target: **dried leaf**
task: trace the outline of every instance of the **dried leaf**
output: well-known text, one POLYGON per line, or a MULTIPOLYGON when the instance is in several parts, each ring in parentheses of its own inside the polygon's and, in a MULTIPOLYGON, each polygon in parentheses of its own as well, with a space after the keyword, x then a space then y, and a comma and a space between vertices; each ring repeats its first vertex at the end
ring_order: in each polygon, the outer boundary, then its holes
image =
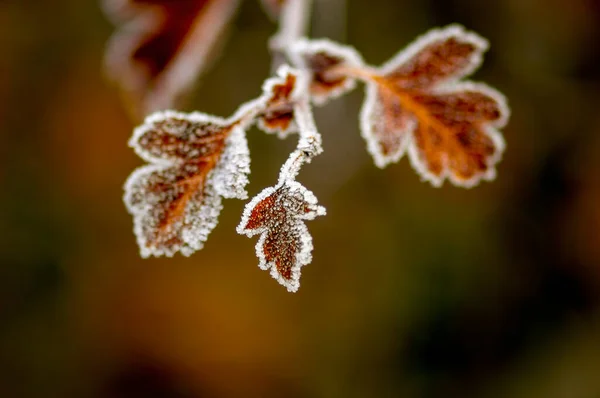
POLYGON ((380 68, 380 72, 391 82, 403 90, 423 89, 431 89, 435 85, 457 80, 473 73, 481 64, 483 60, 483 54, 489 47, 488 41, 474 33, 466 32, 461 25, 451 25, 441 29, 434 29, 417 39, 405 49, 400 52, 380 68))
POLYGON ((291 292, 296 292, 299 287, 299 282, 302 266, 309 264, 312 260, 312 240, 304 221, 313 219, 317 216, 325 214, 325 209, 317 204, 317 200, 313 193, 309 191, 296 181, 281 181, 278 186, 265 189, 246 206, 241 222, 237 229, 238 233, 245 234, 250 237, 259 234, 261 235, 256 246, 256 253, 259 260, 259 267, 264 270, 271 269, 271 276, 291 292))
MULTIPOLYGON (((271 275, 291 292, 298 291, 301 267, 311 262, 312 239, 303 221, 313 219, 317 216, 325 214, 325 209, 317 204, 317 200, 313 193, 309 191, 295 180, 300 168, 322 152, 321 137, 315 125, 306 84, 303 84, 304 90, 294 101, 291 115, 298 129, 299 139, 297 148, 290 156, 281 169, 277 186, 265 189, 250 202, 245 208, 242 220, 237 229, 238 233, 250 236, 261 234, 256 249, 260 268, 264 270, 271 269, 271 275)), ((266 86, 276 87, 279 83, 275 80, 266 86)), ((276 97, 267 95, 267 99, 276 97)), ((265 93, 274 92, 266 89, 265 93)), ((282 90, 286 93, 290 90, 282 90)))
POLYGON ((383 168, 388 164, 399 160, 405 152, 416 124, 416 118, 408 111, 404 109, 398 97, 392 92, 380 89, 379 84, 369 83, 366 89, 365 101, 361 113, 361 132, 367 143, 367 148, 372 155, 377 166, 383 168))
POLYGON ((179 98, 195 81, 198 75, 206 66, 240 0, 104 0, 106 12, 120 29, 112 38, 109 44, 106 62, 109 75, 123 88, 137 115, 143 115, 153 111, 172 107, 179 98))
POLYGON ((305 74, 298 70, 293 69, 286 65, 282 65, 278 70, 276 76, 267 80, 263 86, 263 93, 264 110, 258 119, 258 126, 264 131, 268 133, 277 133, 280 138, 284 138, 291 133, 297 132, 298 128, 295 122, 295 106, 298 101, 308 95, 307 90, 307 78, 305 74))
POLYGON ((363 61, 361 55, 353 48, 348 46, 344 46, 325 39, 317 40, 312 40, 300 39, 291 46, 290 52, 290 56, 298 68, 310 71, 311 75, 310 91, 313 101, 317 104, 321 105, 350 91, 356 87, 356 80, 348 75, 334 73, 336 67, 363 67, 363 61))
POLYGON ((491 180, 495 177, 495 165, 500 160, 504 147, 504 141, 498 129, 505 126, 510 113, 504 95, 482 83, 462 82, 458 80, 470 73, 481 64, 483 50, 487 49, 487 41, 472 33, 467 33, 459 26, 453 25, 441 30, 435 30, 425 35, 381 68, 367 85, 366 96, 361 115, 361 132, 367 143, 368 149, 379 167, 398 161, 407 150, 412 164, 425 180, 429 181, 435 186, 440 186, 447 177, 456 185, 468 187, 475 185, 482 179, 491 180))
POLYGON ((243 123, 219 118, 199 113, 186 114, 169 111, 155 114, 147 118, 144 124, 136 129, 129 143, 142 158, 152 163, 133 172, 126 182, 124 200, 129 211, 134 216, 134 231, 143 257, 164 255, 171 256, 178 251, 187 256, 200 249, 215 226, 222 207, 221 198, 235 198, 244 199, 248 196, 245 190, 248 180, 250 158, 243 123))

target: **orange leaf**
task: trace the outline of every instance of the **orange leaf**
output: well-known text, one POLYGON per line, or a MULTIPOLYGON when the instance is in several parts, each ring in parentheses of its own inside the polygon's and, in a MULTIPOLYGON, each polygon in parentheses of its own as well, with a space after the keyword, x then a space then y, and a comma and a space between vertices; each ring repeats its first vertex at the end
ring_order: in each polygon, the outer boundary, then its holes
POLYGON ((371 75, 361 116, 361 129, 370 151, 379 167, 398 161, 407 150, 412 164, 421 175, 435 186, 440 186, 447 177, 455 184, 467 187, 475 185, 482 179, 490 180, 495 178, 495 167, 504 149, 504 141, 498 129, 504 127, 509 117, 509 111, 504 95, 486 85, 458 80, 472 72, 480 65, 483 51, 487 48, 487 41, 472 33, 467 33, 460 27, 454 25, 441 30, 435 30, 425 35, 381 68, 378 74, 371 75))

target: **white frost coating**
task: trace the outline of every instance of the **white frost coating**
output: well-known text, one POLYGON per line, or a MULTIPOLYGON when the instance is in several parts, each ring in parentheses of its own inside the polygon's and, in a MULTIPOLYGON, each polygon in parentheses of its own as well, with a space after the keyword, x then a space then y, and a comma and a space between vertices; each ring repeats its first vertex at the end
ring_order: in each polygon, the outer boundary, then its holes
POLYGON ((320 155, 323 151, 322 144, 322 138, 316 126, 312 110, 308 98, 305 97, 303 100, 297 102, 294 108, 294 115, 299 128, 299 133, 300 137, 298 145, 298 150, 305 152, 309 160, 316 156, 320 155))
POLYGON ((202 70, 207 67, 206 63, 212 49, 218 41, 238 5, 239 0, 221 1, 209 1, 197 17, 174 57, 157 79, 152 87, 144 87, 144 76, 146 72, 130 59, 131 55, 139 45, 161 26, 160 9, 149 6, 138 6, 127 0, 104 0, 104 7, 108 16, 116 23, 128 20, 110 40, 105 61, 109 76, 131 92, 145 92, 141 109, 145 113, 171 107, 176 97, 192 84, 202 70))
POLYGON ((300 285, 301 268, 311 262, 313 249, 312 238, 304 222, 326 214, 326 208, 319 206, 316 196, 295 180, 300 168, 322 152, 322 139, 316 127, 307 91, 303 91, 294 106, 294 115, 299 131, 299 142, 296 150, 292 152, 280 172, 278 183, 275 187, 268 187, 252 199, 245 207, 241 221, 237 228, 237 232, 251 237, 257 234, 261 235, 256 245, 256 254, 259 260, 259 268, 263 270, 271 269, 270 275, 291 292, 296 292, 300 285), (278 271, 274 263, 267 262, 263 247, 269 234, 273 232, 267 224, 251 229, 246 229, 253 211, 261 201, 283 189, 287 191, 285 196, 298 198, 310 206, 311 211, 307 213, 295 211, 292 205, 285 205, 294 202, 289 200, 282 205, 286 213, 286 219, 292 219, 292 224, 276 224, 276 228, 290 228, 292 234, 298 236, 301 248, 295 255, 295 262, 291 269, 291 280, 284 278, 278 271))
POLYGON ((500 116, 498 120, 490 121, 486 121, 486 125, 499 129, 505 127, 510 117, 511 112, 506 98, 504 94, 484 83, 471 81, 449 81, 433 89, 432 93, 441 95, 462 92, 478 92, 493 99, 499 105, 500 116))
POLYGON ((407 47, 403 49, 378 69, 380 73, 385 75, 392 72, 410 60, 422 50, 435 42, 443 41, 455 36, 459 42, 471 44, 479 50, 471 55, 470 62, 461 70, 456 72, 454 76, 447 78, 453 80, 459 79, 472 73, 480 66, 483 61, 483 54, 489 47, 489 42, 484 38, 473 32, 467 32, 463 26, 457 24, 453 24, 443 28, 433 29, 418 38, 407 47))
POLYGON ((178 251, 187 256, 202 248, 208 236, 217 224, 219 214, 222 208, 221 198, 214 190, 213 185, 214 173, 209 174, 206 185, 202 195, 201 202, 193 198, 188 201, 183 216, 168 227, 164 234, 165 239, 178 237, 178 230, 181 242, 167 245, 148 244, 148 234, 152 235, 151 231, 156 231, 160 214, 160 203, 165 200, 165 196, 173 196, 175 191, 154 192, 147 189, 150 180, 156 173, 160 173, 168 178, 174 178, 176 174, 173 168, 157 165, 149 165, 136 169, 125 183, 124 203, 134 219, 134 231, 140 250, 140 255, 144 258, 152 256, 166 256, 171 257, 178 251))
POLYGON ((284 84, 288 75, 292 75, 296 77, 296 83, 291 95, 291 98, 295 101, 303 98, 308 95, 307 90, 308 88, 309 78, 304 71, 293 68, 285 63, 277 69, 276 76, 269 78, 263 83, 262 88, 265 97, 268 99, 272 97, 272 93, 274 86, 284 84))
MULTIPOLYGON (((247 199, 246 187, 250 170, 250 156, 243 127, 249 123, 238 122, 234 127, 225 140, 225 147, 215 167, 207 174, 203 185, 187 200, 182 216, 177 219, 162 232, 163 240, 168 242, 168 238, 177 238, 180 242, 165 244, 155 244, 148 241, 148 236, 153 236, 164 213, 164 204, 182 194, 185 185, 178 184, 177 176, 184 170, 191 172, 198 172, 198 166, 191 162, 187 163, 182 159, 151 154, 137 144, 144 133, 154 130, 154 124, 173 118, 202 124, 208 122, 221 126, 229 125, 224 119, 199 113, 186 114, 177 112, 167 111, 154 114, 148 117, 143 125, 136 129, 130 143, 140 156, 151 163, 134 171, 126 181, 124 199, 127 209, 134 217, 134 230, 142 257, 157 256, 172 256, 178 251, 187 256, 202 248, 210 233, 217 224, 222 205, 222 198, 232 198, 247 199), (157 191, 150 188, 154 183, 161 182, 167 187, 157 191)), ((183 131, 174 128, 163 133, 182 136, 183 131)))
POLYGON ((477 173, 470 179, 461 179, 456 177, 450 170, 447 164, 448 160, 443 158, 444 167, 441 174, 437 176, 429 172, 420 155, 419 150, 411 133, 408 148, 408 153, 411 166, 414 168, 421 177, 423 181, 427 181, 436 187, 441 187, 446 179, 450 180, 454 185, 466 188, 471 188, 479 184, 480 180, 489 181, 493 181, 496 177, 496 170, 495 166, 501 159, 506 147, 506 143, 499 129, 503 128, 507 124, 511 113, 505 96, 495 89, 483 83, 468 81, 461 82, 452 82, 440 86, 433 91, 437 94, 448 94, 462 92, 478 92, 490 97, 499 104, 500 116, 497 120, 491 121, 486 121, 481 129, 492 141, 496 150, 494 155, 486 158, 486 162, 488 169, 484 172, 477 173))
MULTIPOLYGON (((312 69, 306 59, 317 54, 322 53, 334 58, 339 58, 343 60, 339 65, 360 68, 364 66, 364 62, 359 52, 353 47, 339 44, 327 39, 310 40, 306 38, 300 38, 291 45, 288 51, 288 55, 295 66, 303 70, 308 70, 312 69)), ((350 77, 346 77, 343 84, 330 89, 327 93, 311 93, 311 97, 314 103, 320 106, 353 90, 356 86, 356 79, 350 77)))
POLYGON ((464 91, 479 92, 493 99, 498 103, 500 112, 500 119, 484 123, 482 129, 492 140, 496 150, 493 156, 486 158, 488 168, 485 172, 476 174, 471 178, 466 180, 458 178, 453 174, 448 166, 448 158, 442 159, 443 171, 439 176, 430 173, 420 154, 414 139, 414 132, 419 122, 415 120, 403 133, 402 144, 398 151, 387 156, 382 153, 381 147, 373 128, 373 123, 383 111, 383 106, 379 100, 378 91, 378 85, 374 83, 367 83, 365 99, 360 117, 361 134, 366 141, 368 150, 373 157, 376 165, 381 168, 391 163, 399 161, 405 152, 408 152, 409 159, 412 166, 421 176, 422 180, 430 182, 433 186, 438 187, 442 186, 445 179, 449 179, 454 185, 470 188, 476 185, 482 180, 492 181, 496 175, 495 165, 500 161, 505 147, 505 142, 499 129, 505 126, 510 116, 510 110, 503 94, 485 84, 458 80, 476 71, 483 61, 483 54, 489 47, 488 40, 472 32, 466 32, 464 27, 454 24, 444 28, 432 30, 417 39, 411 44, 378 69, 378 73, 385 75, 393 72, 412 59, 421 51, 435 42, 442 41, 454 37, 460 42, 471 44, 478 49, 471 56, 469 62, 465 67, 444 79, 430 89, 430 94, 449 94, 464 91))
POLYGON ((255 247, 257 256, 259 260, 259 268, 263 270, 271 270, 270 275, 282 285, 286 287, 289 292, 296 292, 300 285, 301 268, 312 261, 312 251, 313 249, 312 238, 306 226, 303 221, 315 219, 318 216, 322 216, 326 214, 326 209, 318 205, 318 201, 314 194, 296 181, 282 181, 276 186, 267 188, 253 198, 246 206, 243 213, 241 221, 236 230, 240 234, 250 237, 260 234, 261 235, 255 247), (250 220, 251 215, 255 207, 261 202, 283 188, 287 190, 287 197, 298 197, 311 207, 311 211, 307 213, 298 213, 289 208, 286 209, 288 217, 293 218, 293 232, 299 237, 301 244, 301 248, 295 255, 296 260, 291 270, 291 280, 287 280, 280 275, 274 263, 269 263, 266 258, 263 248, 268 235, 271 232, 268 225, 262 225, 255 229, 246 229, 245 227, 250 220))
POLYGON ((254 122, 257 115, 264 110, 266 104, 266 100, 264 95, 257 98, 247 102, 239 106, 232 116, 227 119, 227 124, 232 124, 237 123, 245 130, 251 126, 254 122))
POLYGON ((379 100, 379 87, 376 83, 368 82, 365 87, 365 97, 360 115, 361 136, 366 140, 368 152, 372 155, 377 167, 383 168, 392 163, 396 163, 402 158, 408 147, 413 133, 417 124, 415 120, 411 120, 404 130, 395 132, 401 136, 402 143, 396 152, 388 154, 384 154, 375 130, 375 122, 385 117, 384 112, 384 106, 379 100))
POLYGON ((310 163, 315 156, 317 156, 323 152, 322 143, 322 138, 316 127, 310 105, 307 99, 297 104, 294 109, 295 118, 300 128, 300 137, 296 150, 290 154, 289 158, 282 167, 279 176, 279 184, 289 181, 294 181, 302 166, 306 163, 310 163))
MULTIPOLYGON (((285 85, 287 77, 290 75, 294 76, 296 80, 292 91, 290 95, 288 103, 276 104, 280 106, 294 106, 294 104, 309 95, 309 77, 306 72, 293 68, 286 64, 279 66, 275 76, 268 79, 264 82, 262 88, 263 94, 257 101, 262 105, 263 110, 267 110, 270 105, 275 105, 270 103, 273 97, 273 91, 276 85, 285 85)), ((271 134, 275 133, 282 140, 291 134, 299 132, 295 119, 287 129, 283 130, 279 128, 272 128, 265 123, 263 118, 259 118, 257 124, 260 129, 267 133, 271 134)))
POLYGON ((247 199, 248 195, 245 186, 249 183, 248 176, 250 173, 250 156, 245 131, 237 125, 227 138, 225 142, 226 145, 219 161, 215 167, 212 176, 215 192, 224 198, 228 198, 247 199))
MULTIPOLYGON (((199 112, 186 113, 169 110, 155 112, 147 116, 142 124, 134 129, 133 134, 128 143, 131 148, 133 148, 137 155, 148 162, 155 163, 163 163, 166 161, 179 161, 179 158, 164 154, 158 155, 150 152, 140 146, 140 140, 145 134, 157 129, 155 124, 171 120, 169 119, 184 120, 193 123, 205 124, 210 123, 219 126, 227 126, 228 122, 222 118, 199 112)), ((182 136, 186 130, 172 126, 168 126, 167 134, 175 136, 182 136)))
POLYGON ((309 26, 310 18, 310 13, 312 6, 312 0, 285 0, 282 6, 279 17, 279 30, 270 38, 269 43, 270 50, 275 53, 274 66, 282 58, 282 54, 286 51, 295 40, 305 35, 309 26))

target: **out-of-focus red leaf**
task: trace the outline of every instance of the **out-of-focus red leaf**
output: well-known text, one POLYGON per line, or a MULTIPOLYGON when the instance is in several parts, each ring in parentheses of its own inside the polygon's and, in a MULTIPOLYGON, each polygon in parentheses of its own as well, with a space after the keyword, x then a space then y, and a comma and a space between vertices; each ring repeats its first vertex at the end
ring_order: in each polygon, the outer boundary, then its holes
POLYGON ((215 47, 222 37, 225 29, 238 5, 239 0, 104 0, 106 11, 118 27, 118 32, 112 37, 107 50, 106 62, 109 76, 121 86, 130 102, 136 116, 140 117, 153 111, 171 108, 176 102, 194 83, 198 76, 211 60, 215 47))

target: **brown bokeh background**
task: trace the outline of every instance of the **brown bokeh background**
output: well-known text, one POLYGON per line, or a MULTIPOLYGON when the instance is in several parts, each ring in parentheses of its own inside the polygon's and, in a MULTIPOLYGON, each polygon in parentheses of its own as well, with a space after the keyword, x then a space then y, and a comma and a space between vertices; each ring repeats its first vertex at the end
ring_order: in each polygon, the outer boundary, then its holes
MULTIPOLYGON (((504 132, 508 147, 495 181, 467 191, 447 185, 439 190, 421 182, 406 160, 381 171, 374 167, 357 129, 362 89, 316 112, 326 151, 298 177, 328 209, 328 216, 308 223, 315 243, 314 261, 304 269, 300 293, 290 294, 256 266, 254 241, 234 233, 244 202, 229 200, 205 249, 188 258, 141 260, 133 237, 131 220, 122 203, 122 184, 130 172, 142 163, 126 145, 133 126, 116 90, 102 75, 104 45, 113 31, 94 0, 4 0, 0 2, 0 316, 0 397, 92 397, 385 397, 600 398, 600 4, 595 0, 347 0, 317 0, 312 33, 355 45, 372 64, 380 64, 428 28, 457 21, 489 38, 493 46, 476 77, 507 93, 514 115, 504 132)), ((266 42, 275 28, 254 0, 246 0, 239 11, 223 53, 203 79, 186 107, 227 116, 241 103, 256 96, 271 67, 266 42)), ((281 141, 252 129, 248 136, 253 157, 250 195, 273 183, 295 140, 281 141)))

